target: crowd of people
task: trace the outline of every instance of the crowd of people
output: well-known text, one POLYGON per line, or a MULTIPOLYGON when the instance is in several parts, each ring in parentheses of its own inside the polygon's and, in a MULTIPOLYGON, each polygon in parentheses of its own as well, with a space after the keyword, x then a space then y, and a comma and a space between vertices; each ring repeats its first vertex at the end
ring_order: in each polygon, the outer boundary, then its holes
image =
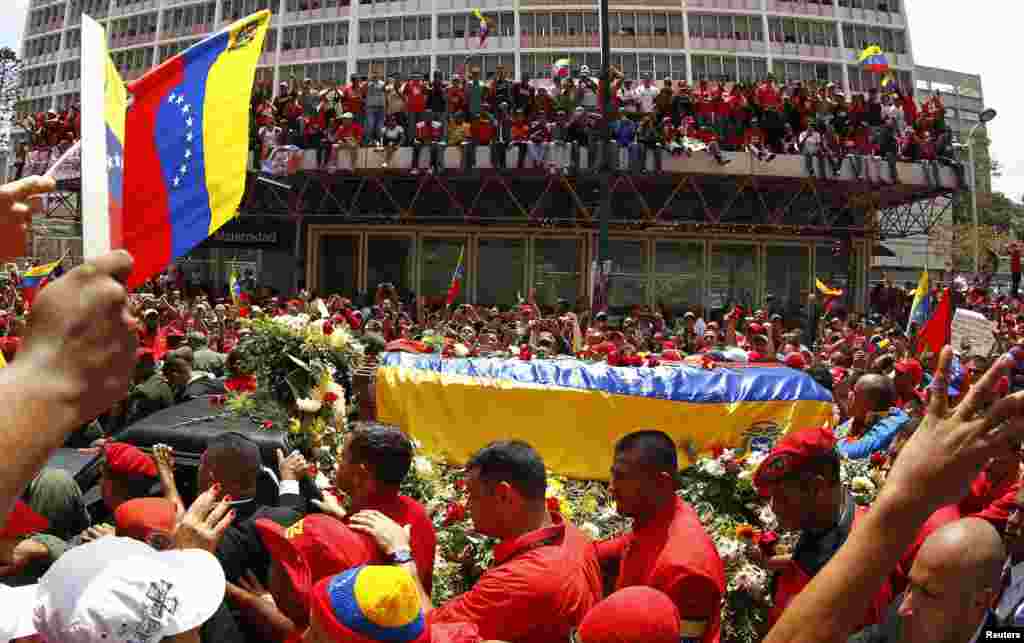
POLYGON ((28 138, 18 143, 14 151, 11 175, 14 180, 27 176, 43 174, 69 148, 81 138, 81 117, 79 104, 75 103, 60 111, 54 110, 25 115, 18 123, 28 138))
POLYGON ((430 150, 429 172, 445 171, 440 155, 445 148, 459 149, 461 170, 473 169, 479 148, 489 148, 492 168, 505 169, 514 156, 516 166, 580 171, 580 149, 587 149, 588 169, 628 169, 619 162, 626 158, 633 172, 647 172, 647 157, 653 157, 654 170, 660 172, 664 155, 691 155, 702 150, 724 165, 730 161, 721 151, 748 151, 760 162, 770 163, 778 154, 803 154, 809 174, 821 178, 839 177, 847 160, 856 179, 897 182, 896 161, 922 162, 929 181, 938 185, 940 166, 952 167, 963 182, 963 171, 954 148, 954 135, 945 120, 945 106, 938 92, 919 105, 911 92, 896 86, 848 97, 833 83, 778 83, 771 77, 756 83, 701 80, 691 87, 686 81, 656 80, 647 74, 637 82, 612 69, 610 122, 604 128, 599 81, 586 65, 572 76, 536 80, 525 74, 517 82, 501 65, 489 79, 482 79, 478 68, 469 69, 467 77, 413 74, 410 78, 353 75, 348 83, 290 79, 275 89, 267 83, 257 85, 252 105, 255 156, 266 161, 279 146, 316 150, 317 168, 335 169, 339 153, 352 156, 347 169, 356 168, 355 156, 361 147, 382 147, 381 167, 394 167, 394 154, 401 146, 414 148, 413 169, 418 171, 421 150, 430 150), (883 180, 880 161, 889 163, 890 175, 883 180))
MULTIPOLYGON (((256 388, 257 382, 244 366, 247 318, 310 315, 347 329, 368 348, 441 353, 444 359, 497 353, 524 360, 573 356, 618 366, 772 364, 803 370, 833 395, 837 428, 798 427, 777 441, 753 474, 752 483, 776 514, 781 529, 798 535, 795 550, 750 554, 775 577, 766 641, 887 641, 974 642, 986 627, 1024 624, 1021 466, 1024 394, 1012 393, 1024 369, 1019 300, 992 301, 976 290, 958 294, 963 306, 1001 315, 1002 357, 976 356, 968 345, 921 354, 896 317, 850 314, 837 305, 790 321, 768 310, 733 310, 720 320, 705 319, 698 309, 673 320, 640 308, 615 325, 604 315, 528 300, 510 310, 403 302, 387 283, 366 303, 306 291, 288 299, 245 292, 240 298, 184 292, 166 275, 133 294, 122 287, 133 259, 118 251, 77 267, 38 292, 27 315, 7 327, 3 348, 10 361, 0 372, 0 402, 7 408, 0 441, 0 638, 56 641, 397 641, 646 643, 717 642, 721 637, 721 604, 726 582, 723 563, 696 510, 677 496, 678 447, 666 433, 623 424, 623 437, 607 447, 614 457, 609 489, 619 515, 633 519, 630 531, 596 543, 546 501, 547 470, 534 447, 515 439, 488 444, 469 458, 460 481, 476 534, 494 539, 493 564, 468 591, 439 606, 430 599, 437 541, 431 517, 422 505, 399 492, 413 462, 414 446, 400 427, 360 422, 346 435, 322 501, 303 492, 310 465, 297 451, 265 463, 258 445, 239 433, 222 433, 209 440, 199 461, 195 499, 181 497, 173 449, 158 444, 151 455, 116 439, 125 423, 188 399, 256 388), (76 442, 100 456, 100 505, 90 514, 73 477, 43 467, 54 448, 76 442), (869 510, 857 508, 839 474, 843 459, 882 461, 879 496, 869 510), (269 466, 276 486, 270 496, 259 486, 269 466)), ((0 217, 15 222, 29 213, 28 198, 55 188, 53 180, 33 177, 0 188, 0 217)))

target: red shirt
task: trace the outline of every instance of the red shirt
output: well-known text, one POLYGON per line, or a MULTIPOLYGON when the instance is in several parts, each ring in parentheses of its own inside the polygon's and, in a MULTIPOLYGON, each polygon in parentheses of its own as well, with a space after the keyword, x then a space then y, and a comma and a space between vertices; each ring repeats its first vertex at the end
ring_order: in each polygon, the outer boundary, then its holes
POLYGON ((987 471, 982 471, 973 481, 967 494, 959 503, 960 512, 965 516, 981 512, 1004 496, 1016 487, 1019 476, 1010 475, 995 485, 989 477, 987 471))
POLYGON ((424 143, 428 143, 441 140, 442 136, 442 129, 439 127, 435 127, 432 122, 424 121, 420 121, 416 127, 415 134, 417 139, 424 143))
POLYGON ((997 530, 1001 531, 1005 529, 1006 523, 1010 515, 1017 510, 1018 506, 1016 497, 1020 490, 1022 484, 1016 480, 1008 489, 1005 494, 995 500, 981 511, 976 513, 975 517, 982 518, 993 524, 997 530))
POLYGON ((563 521, 560 515, 552 514, 554 524, 501 543, 494 548, 494 565, 482 575, 472 589, 430 613, 431 623, 471 623, 476 625, 483 640, 493 639, 521 643, 562 643, 568 640, 570 631, 579 625, 587 611, 603 597, 602 579, 593 543, 574 526, 563 521))
POLYGON ((493 138, 495 133, 495 129, 490 120, 476 120, 471 127, 472 134, 477 143, 483 145, 489 144, 493 138))
POLYGON ((226 390, 233 392, 254 392, 257 387, 256 377, 252 375, 242 375, 228 379, 224 382, 226 390))
POLYGON ((757 88, 756 93, 756 97, 759 104, 766 109, 778 109, 781 102, 778 90, 765 84, 757 88))
POLYGON ((678 607, 683 624, 683 633, 703 631, 703 635, 697 634, 704 643, 719 642, 720 634, 721 600, 724 595, 726 583, 724 565, 713 542, 701 524, 696 513, 688 503, 676 496, 674 503, 646 524, 621 537, 597 543, 596 550, 602 564, 619 559, 619 569, 616 590, 631 586, 642 585, 653 587, 667 594, 678 607))
POLYGON ((437 538, 434 527, 425 509, 421 504, 409 497, 395 494, 372 499, 365 508, 378 511, 401 526, 410 525, 411 552, 423 586, 429 595, 432 590, 433 570, 437 538))
POLYGON ((347 139, 351 138, 358 142, 362 141, 363 135, 363 128, 357 123, 353 122, 349 125, 340 125, 336 131, 336 139, 339 143, 347 139))
POLYGON ((1021 273, 1021 248, 1018 246, 1012 246, 1010 250, 1011 266, 1011 273, 1021 273))
POLYGON ((343 105, 344 111, 359 114, 363 113, 364 99, 362 87, 356 86, 349 84, 344 89, 342 93, 343 97, 342 101, 343 105))
POLYGON ((404 97, 406 101, 406 107, 408 112, 416 113, 420 113, 426 110, 426 93, 422 85, 419 81, 409 81, 405 86, 403 90, 404 97))

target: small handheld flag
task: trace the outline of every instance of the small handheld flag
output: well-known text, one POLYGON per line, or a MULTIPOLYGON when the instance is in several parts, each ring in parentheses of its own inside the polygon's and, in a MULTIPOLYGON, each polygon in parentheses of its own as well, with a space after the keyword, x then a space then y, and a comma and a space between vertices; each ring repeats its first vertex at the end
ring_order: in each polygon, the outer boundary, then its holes
POLYGON ((818 291, 827 297, 842 297, 845 291, 831 288, 825 284, 819 279, 816 279, 816 287, 818 291))
POLYGON ((451 282, 446 299, 446 306, 451 306, 459 294, 461 287, 461 282, 464 276, 464 245, 460 251, 460 253, 457 266, 453 274, 451 282))
POLYGON ((571 59, 567 58, 563 58, 556 61, 552 67, 552 77, 559 80, 567 78, 570 73, 571 59))
POLYGON ((911 325, 916 324, 919 329, 925 324, 931 315, 931 299, 929 287, 929 275, 927 269, 921 273, 916 291, 915 290, 908 323, 908 332, 911 325))
POLYGON ((245 187, 249 139, 249 108, 256 67, 270 20, 270 11, 262 11, 244 18, 175 56, 130 85, 133 101, 126 120, 124 211, 132 214, 113 234, 114 247, 127 249, 135 257, 135 268, 126 285, 131 289, 138 286, 213 234, 236 215, 245 187))
POLYGON ((479 46, 483 47, 489 34, 490 28, 490 22, 488 18, 482 14, 479 8, 475 8, 472 10, 472 14, 479 22, 479 46))
POLYGON ((50 280, 61 276, 58 271, 65 257, 61 258, 53 262, 30 268, 21 276, 18 286, 22 293, 22 296, 29 305, 33 302, 36 295, 50 280))
POLYGON ((230 294, 234 305, 238 307, 241 294, 241 286, 236 269, 232 271, 229 278, 229 284, 230 294))

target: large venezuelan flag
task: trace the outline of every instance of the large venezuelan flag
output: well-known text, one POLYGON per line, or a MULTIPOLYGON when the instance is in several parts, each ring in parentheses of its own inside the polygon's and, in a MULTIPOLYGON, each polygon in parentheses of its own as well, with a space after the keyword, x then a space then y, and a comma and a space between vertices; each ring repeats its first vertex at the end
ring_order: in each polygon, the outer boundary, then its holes
POLYGON ((129 213, 120 231, 113 233, 113 246, 131 251, 136 265, 127 287, 137 287, 210 236, 236 214, 244 190, 249 140, 249 110, 256 65, 261 52, 271 14, 266 10, 239 21, 161 65, 128 87, 135 99, 127 114, 124 210, 129 213))
POLYGON ((866 70, 878 73, 886 73, 890 69, 888 61, 882 49, 876 45, 872 45, 865 48, 858 57, 858 63, 862 64, 866 70))
POLYGON ((393 352, 382 355, 376 381, 377 410, 380 421, 398 425, 422 443, 425 452, 456 464, 465 463, 476 450, 496 439, 523 439, 538 449, 550 471, 580 479, 608 479, 615 441, 638 428, 663 430, 677 442, 681 463, 715 446, 742 447, 752 439, 802 428, 832 424, 832 395, 804 373, 783 367, 722 368, 707 370, 688 367, 625 368, 570 360, 442 359, 438 356, 393 352))
POLYGON ((106 126, 107 176, 108 204, 111 231, 123 229, 123 213, 124 193, 123 189, 125 125, 127 105, 127 92, 123 81, 115 65, 108 54, 106 61, 106 77, 104 103, 104 118, 106 126))

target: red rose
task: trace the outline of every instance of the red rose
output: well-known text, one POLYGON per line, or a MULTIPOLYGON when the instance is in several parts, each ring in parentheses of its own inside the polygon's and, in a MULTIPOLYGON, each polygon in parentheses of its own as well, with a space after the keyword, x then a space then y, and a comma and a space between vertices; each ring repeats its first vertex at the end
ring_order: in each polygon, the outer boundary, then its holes
POLYGON ((269 430, 274 428, 274 423, 270 420, 265 420, 262 424, 262 428, 266 430, 269 430))
POLYGON ((333 392, 328 392, 324 394, 322 402, 326 405, 329 406, 333 405, 338 399, 338 395, 333 392))
POLYGON ((519 355, 519 359, 523 361, 530 361, 532 358, 532 353, 527 345, 523 345, 520 349, 519 355))
POLYGON ((330 321, 325 321, 322 328, 324 335, 330 335, 333 333, 334 327, 330 321))
POLYGON ((466 518, 466 507, 460 503, 453 503, 448 504, 445 515, 444 525, 449 526, 466 518))
POLYGON ((558 498, 552 497, 546 498, 546 506, 549 512, 560 512, 560 504, 558 498))
POLYGON ((466 483, 465 480, 460 478, 460 479, 455 480, 454 485, 455 489, 460 492, 465 491, 466 487, 466 483))
POLYGON ((775 546, 778 541, 778 535, 773 531, 766 531, 759 534, 755 537, 754 545, 757 545, 765 556, 772 556, 775 552, 775 546))
POLYGON ((211 405, 217 407, 224 406, 226 402, 226 395, 215 395, 210 397, 210 401, 211 405))
POLYGON ((884 464, 886 460, 886 456, 880 452, 875 452, 871 454, 870 459, 871 464, 875 466, 880 466, 884 464))
POLYGON ((722 456, 724 452, 724 447, 718 445, 714 445, 711 449, 712 456, 716 459, 722 456))

